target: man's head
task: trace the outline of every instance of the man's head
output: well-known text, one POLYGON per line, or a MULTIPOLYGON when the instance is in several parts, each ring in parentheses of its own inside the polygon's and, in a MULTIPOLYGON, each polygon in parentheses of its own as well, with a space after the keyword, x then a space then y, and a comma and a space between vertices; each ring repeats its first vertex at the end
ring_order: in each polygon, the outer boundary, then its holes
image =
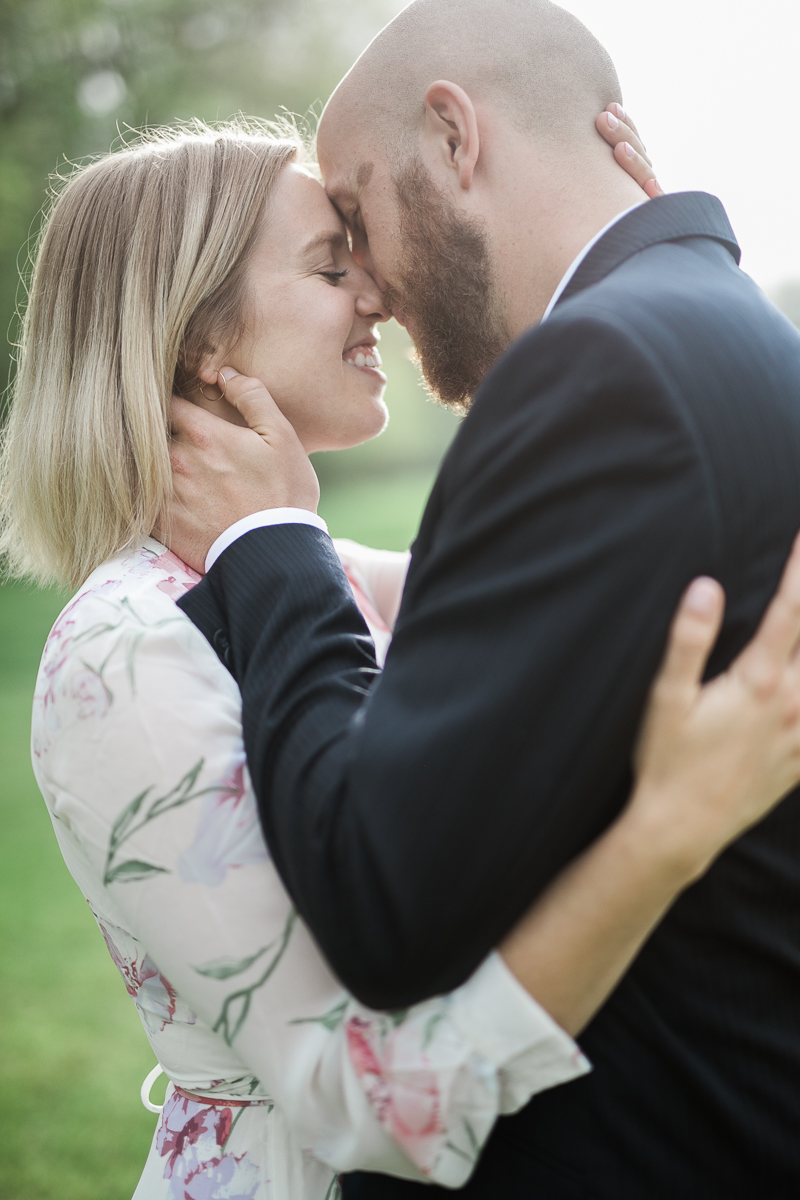
POLYGON ((645 196, 617 167, 594 127, 598 112, 622 96, 612 62, 600 44, 576 18, 547 0, 414 0, 370 45, 331 97, 319 125, 318 152, 326 186, 351 228, 356 253, 386 289, 395 314, 410 326, 430 388, 447 404, 465 404, 491 363, 514 336, 539 318, 562 273, 584 242, 616 213, 645 196))

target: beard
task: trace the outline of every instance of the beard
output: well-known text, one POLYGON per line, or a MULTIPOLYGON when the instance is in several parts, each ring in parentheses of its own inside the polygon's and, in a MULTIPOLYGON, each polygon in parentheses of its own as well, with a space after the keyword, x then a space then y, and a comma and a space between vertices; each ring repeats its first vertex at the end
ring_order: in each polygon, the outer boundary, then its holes
POLYGON ((459 213, 449 199, 439 193, 418 156, 394 179, 400 211, 401 257, 397 285, 389 288, 384 298, 390 307, 403 313, 415 343, 416 357, 431 396, 439 403, 460 412, 466 411, 482 379, 511 340, 500 312, 488 239, 480 225, 459 213))

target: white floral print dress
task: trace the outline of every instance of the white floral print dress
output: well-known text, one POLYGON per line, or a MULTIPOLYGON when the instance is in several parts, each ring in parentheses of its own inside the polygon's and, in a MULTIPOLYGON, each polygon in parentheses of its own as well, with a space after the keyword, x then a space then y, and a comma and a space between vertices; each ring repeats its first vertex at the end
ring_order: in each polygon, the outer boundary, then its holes
MULTIPOLYGON (((574 1043, 526 993, 495 954, 456 992, 401 1012, 379 1013, 367 1009, 343 990, 295 913, 265 847, 245 760, 238 686, 200 633, 174 602, 199 578, 160 544, 149 539, 96 570, 58 618, 44 649, 34 700, 32 747, 34 768, 67 866, 84 894, 170 1084, 135 1200, 332 1200, 338 1193, 337 1173, 362 1168, 457 1187, 466 1181, 498 1114, 517 1110, 536 1092, 584 1074, 589 1066, 574 1043)), ((407 558, 341 542, 337 547, 380 650, 386 651, 407 558)))

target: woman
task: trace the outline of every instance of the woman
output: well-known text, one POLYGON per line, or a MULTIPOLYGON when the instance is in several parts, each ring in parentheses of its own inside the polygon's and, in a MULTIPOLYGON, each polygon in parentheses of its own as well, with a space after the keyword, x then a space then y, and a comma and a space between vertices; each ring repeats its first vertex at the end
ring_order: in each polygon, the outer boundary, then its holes
MULTIPOLYGON (((597 1009, 664 910, 730 840, 764 813, 799 777, 793 670, 758 704, 748 698, 746 657, 727 678, 699 692, 696 685, 719 618, 720 590, 705 582, 706 610, 684 606, 645 730, 636 788, 626 813, 545 894, 504 944, 459 991, 398 1013, 372 1013, 342 991, 297 918, 264 847, 245 761, 238 689, 219 659, 173 601, 199 578, 150 535, 170 494, 168 415, 172 388, 237 422, 219 361, 235 359, 255 389, 263 376, 308 451, 356 444, 380 432, 386 419, 374 324, 387 318, 376 284, 352 259, 340 221, 317 183, 300 168, 297 143, 242 124, 160 134, 76 173, 46 223, 33 279, 3 468, 3 546, 13 571, 81 586, 51 631, 41 662, 33 715, 33 765, 67 865, 87 899, 170 1083, 137 1198, 320 1200, 337 1194, 336 1172, 361 1167, 457 1187, 466 1180, 497 1115, 590 1069, 572 1038, 597 1009)), ((387 644, 407 559, 342 542, 338 547, 375 640, 387 644)), ((799 590, 795 563, 765 630, 766 645, 793 644, 798 632, 785 602, 799 590)))

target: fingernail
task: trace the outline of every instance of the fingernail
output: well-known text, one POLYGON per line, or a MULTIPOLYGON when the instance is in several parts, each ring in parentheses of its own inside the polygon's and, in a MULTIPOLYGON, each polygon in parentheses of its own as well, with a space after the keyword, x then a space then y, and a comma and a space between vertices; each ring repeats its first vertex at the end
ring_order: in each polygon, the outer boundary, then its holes
POLYGON ((623 121, 627 119, 627 115, 624 109, 621 104, 615 103, 615 107, 618 118, 623 121))
POLYGON ((698 615, 707 616, 712 615, 716 607, 718 592, 717 586, 711 578, 701 577, 693 581, 686 593, 684 601, 685 607, 698 615))
POLYGON ((626 142, 623 146, 625 154, 632 160, 636 157, 636 152, 632 145, 626 142))
POLYGON ((240 373, 230 367, 224 367, 218 372, 223 378, 227 382, 235 377, 240 373))
POLYGON ((607 118, 610 129, 614 129, 618 128, 620 123, 618 119, 611 113, 607 113, 607 118))

